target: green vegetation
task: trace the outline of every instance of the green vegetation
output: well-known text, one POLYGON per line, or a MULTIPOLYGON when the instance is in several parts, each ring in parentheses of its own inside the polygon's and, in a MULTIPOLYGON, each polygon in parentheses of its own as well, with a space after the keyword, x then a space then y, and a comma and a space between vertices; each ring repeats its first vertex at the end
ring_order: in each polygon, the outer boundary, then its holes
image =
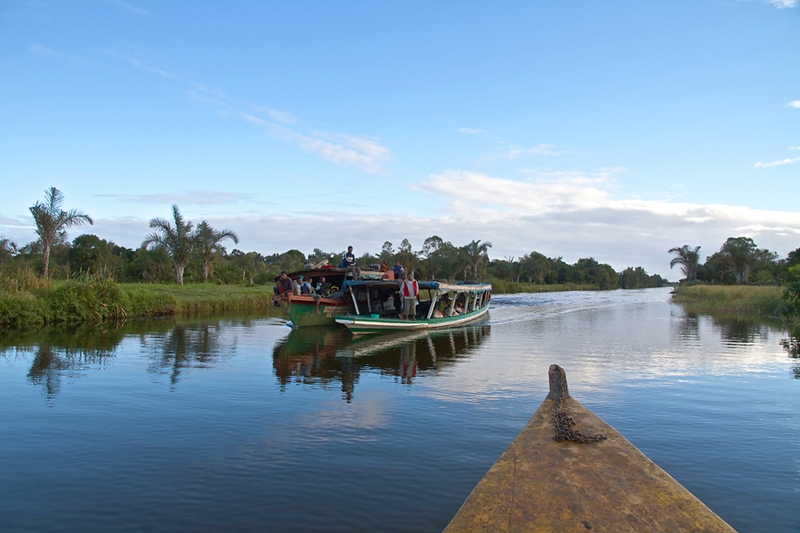
POLYGON ((0 276, 0 329, 21 331, 51 326, 72 328, 83 325, 118 324, 134 318, 173 316, 179 317, 204 316, 222 313, 239 313, 258 312, 269 315, 276 315, 280 312, 272 307, 272 286, 212 285, 192 285, 118 284, 112 279, 99 276, 84 276, 80 279, 44 284, 22 288, 24 283, 6 276, 0 276))
POLYGON ((742 315, 759 315, 772 318, 779 318, 786 315, 788 308, 787 302, 783 297, 784 288, 776 286, 733 285, 717 285, 685 284, 676 288, 673 300, 678 303, 684 304, 687 309, 697 312, 713 312, 742 315))
POLYGON ((781 319, 796 326, 800 321, 800 248, 789 253, 786 259, 779 260, 777 254, 758 247, 752 239, 747 237, 727 238, 718 251, 708 257, 703 265, 699 264, 699 247, 684 246, 673 248, 668 252, 676 254, 669 266, 680 265, 686 277, 675 291, 674 301, 683 304, 689 309, 699 312, 718 312, 736 314, 748 314, 781 319))

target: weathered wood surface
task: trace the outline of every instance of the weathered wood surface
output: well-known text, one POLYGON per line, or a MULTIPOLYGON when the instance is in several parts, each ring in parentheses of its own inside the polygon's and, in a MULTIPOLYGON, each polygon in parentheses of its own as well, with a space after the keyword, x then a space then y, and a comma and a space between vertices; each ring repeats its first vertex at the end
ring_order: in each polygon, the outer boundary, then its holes
POLYGON ((445 530, 446 533, 489 532, 616 532, 735 532, 731 527, 609 425, 568 395, 564 370, 553 364, 550 368, 551 392, 520 434, 477 485, 445 530), (595 443, 556 442, 552 414, 561 396, 562 409, 576 421, 575 429, 588 434, 602 433, 608 439, 595 443))

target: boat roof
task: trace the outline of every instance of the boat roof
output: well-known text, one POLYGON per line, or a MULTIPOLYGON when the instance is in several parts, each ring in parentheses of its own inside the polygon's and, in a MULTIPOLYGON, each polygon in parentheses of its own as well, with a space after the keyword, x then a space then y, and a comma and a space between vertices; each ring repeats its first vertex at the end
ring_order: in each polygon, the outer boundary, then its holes
MULTIPOLYGON (((485 283, 462 283, 458 282, 454 283, 438 281, 418 281, 418 285, 421 290, 427 289, 444 291, 461 292, 477 292, 490 291, 492 288, 491 284, 485 283)), ((377 288, 399 288, 401 282, 398 280, 355 280, 357 281, 348 280, 343 284, 343 288, 353 287, 354 288, 364 287, 377 288)))

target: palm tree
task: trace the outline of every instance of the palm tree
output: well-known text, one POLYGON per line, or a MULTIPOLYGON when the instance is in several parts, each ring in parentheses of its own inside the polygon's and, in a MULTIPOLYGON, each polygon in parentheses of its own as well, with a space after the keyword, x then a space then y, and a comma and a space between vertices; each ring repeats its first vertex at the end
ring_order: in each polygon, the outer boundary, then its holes
POLYGON ((220 245, 221 241, 228 238, 238 244, 239 240, 237 235, 233 231, 227 230, 216 230, 209 225, 206 221, 202 221, 196 228, 194 236, 196 249, 202 260, 202 275, 204 284, 207 281, 211 262, 213 260, 214 254, 224 249, 220 245))
POLYGON ((5 260, 12 257, 17 254, 18 250, 17 244, 13 241, 2 236, 0 239, 0 268, 4 267, 5 260))
POLYGON ((476 279, 479 278, 479 267, 482 262, 488 258, 488 248, 492 247, 491 243, 487 241, 482 243, 480 240, 474 240, 463 247, 467 261, 473 269, 476 279))
POLYGON ((156 232, 149 234, 141 245, 148 248, 164 248, 172 260, 174 267, 176 283, 182 286, 185 268, 190 258, 194 243, 195 236, 192 230, 193 224, 189 221, 185 221, 177 205, 173 205, 172 210, 174 225, 168 220, 157 218, 152 219, 149 224, 151 228, 156 228, 156 232))
POLYGON ((45 278, 49 278, 49 263, 51 247, 66 236, 66 228, 81 225, 87 222, 93 224, 91 217, 81 211, 75 210, 64 211, 61 207, 64 199, 63 195, 55 186, 45 190, 45 202, 37 202, 29 209, 33 216, 36 227, 36 232, 42 245, 44 259, 43 270, 45 278))
POLYGON ((695 280, 697 277, 699 258, 699 250, 702 246, 698 246, 693 248, 687 245, 683 245, 682 247, 675 247, 669 250, 669 253, 673 253, 677 255, 670 261, 670 268, 673 268, 676 264, 680 265, 687 281, 695 280))

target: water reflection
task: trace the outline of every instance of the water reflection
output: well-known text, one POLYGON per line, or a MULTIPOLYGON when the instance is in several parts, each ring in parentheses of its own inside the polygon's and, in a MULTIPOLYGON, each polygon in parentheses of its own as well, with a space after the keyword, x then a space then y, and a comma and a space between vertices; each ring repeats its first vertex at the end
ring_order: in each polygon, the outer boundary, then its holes
POLYGON ((273 363, 282 392, 292 383, 324 388, 340 385, 343 399, 348 402, 353 401, 355 386, 358 382, 362 369, 378 369, 382 375, 393 377, 401 383, 410 385, 422 374, 444 368, 469 355, 488 338, 490 331, 489 324, 484 324, 430 332, 406 332, 354 337, 345 328, 301 328, 291 331, 289 335, 276 343, 273 350, 273 363))
POLYGON ((169 375, 170 381, 173 386, 178 382, 181 372, 189 368, 208 368, 211 362, 228 358, 234 355, 236 351, 236 340, 222 342, 221 328, 226 326, 219 323, 204 323, 194 325, 179 324, 164 334, 155 336, 151 335, 142 336, 141 340, 142 346, 146 348, 149 353, 150 361, 148 365, 148 372, 169 375))
POLYGON ((74 330, 55 329, 39 332, 35 335, 30 334, 4 335, 0 336, 0 355, 7 357, 14 355, 26 355, 33 354, 33 360, 26 376, 31 384, 41 389, 50 404, 61 388, 61 381, 64 377, 71 379, 82 376, 89 367, 106 365, 116 353, 116 349, 124 334, 120 328, 107 326, 102 328, 82 328, 74 330))
POLYGON ((780 343, 787 352, 789 357, 798 361, 792 365, 792 372, 795 379, 800 379, 800 327, 797 327, 788 334, 788 336, 781 340, 780 343))
POLYGON ((0 357, 33 356, 30 368, 26 376, 31 384, 41 389, 50 404, 60 391, 62 380, 84 376, 89 368, 107 365, 114 358, 121 343, 127 337, 139 337, 142 347, 149 352, 150 360, 148 367, 149 372, 169 375, 171 384, 176 384, 182 371, 190 367, 203 368, 209 366, 210 361, 235 353, 235 341, 221 341, 221 330, 229 327, 234 323, 249 326, 252 320, 246 318, 233 321, 219 321, 215 323, 177 323, 173 321, 137 321, 118 327, 106 325, 73 329, 54 328, 32 333, 0 334, 0 357))

